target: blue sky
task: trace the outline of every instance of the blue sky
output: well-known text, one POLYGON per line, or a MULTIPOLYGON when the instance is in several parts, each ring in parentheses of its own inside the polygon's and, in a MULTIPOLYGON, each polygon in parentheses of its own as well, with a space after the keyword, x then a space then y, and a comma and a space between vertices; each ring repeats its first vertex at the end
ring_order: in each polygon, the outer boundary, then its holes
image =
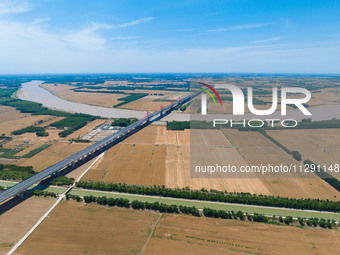
POLYGON ((257 72, 270 73, 340 73, 340 1, 298 0, 224 0, 179 0, 168 1, 140 0, 102 0, 98 1, 72 0, 0 0, 0 74, 29 73, 89 73, 150 72, 257 72))

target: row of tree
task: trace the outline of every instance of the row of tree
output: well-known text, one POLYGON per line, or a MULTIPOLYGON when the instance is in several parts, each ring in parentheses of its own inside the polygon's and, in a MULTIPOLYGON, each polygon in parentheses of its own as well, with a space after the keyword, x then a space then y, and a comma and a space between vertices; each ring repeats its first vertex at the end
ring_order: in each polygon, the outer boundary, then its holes
POLYGON ((255 213, 253 214, 244 213, 240 211, 236 212, 232 211, 227 211, 219 210, 208 208, 203 208, 203 214, 205 217, 216 218, 228 219, 243 220, 247 219, 249 221, 269 223, 280 223, 288 225, 295 224, 299 224, 302 226, 312 226, 316 227, 319 226, 323 228, 327 228, 331 229, 337 226, 336 225, 335 220, 313 218, 307 219, 299 217, 296 221, 290 216, 285 217, 267 216, 260 214, 255 213))
POLYGON ((104 196, 102 197, 96 197, 91 195, 89 196, 84 196, 84 201, 87 203, 96 203, 101 205, 116 206, 121 207, 130 208, 130 205, 133 209, 140 210, 150 210, 162 212, 167 213, 179 213, 188 214, 196 216, 200 216, 199 211, 196 207, 192 207, 180 205, 179 206, 175 205, 168 205, 163 203, 155 202, 145 202, 134 200, 130 203, 130 200, 123 198, 109 198, 104 196))
POLYGON ((68 193, 67 192, 66 197, 67 200, 72 199, 78 202, 80 202, 82 200, 80 196, 76 195, 72 195, 68 193))
POLYGON ((46 197, 48 196, 53 197, 57 197, 57 194, 53 192, 38 190, 34 190, 33 193, 34 196, 38 196, 38 197, 42 196, 46 197))
MULTIPOLYGON (((326 219, 310 218, 308 219, 299 217, 296 221, 290 216, 285 217, 267 216, 255 213, 251 214, 245 213, 241 211, 230 211, 218 210, 204 207, 203 214, 205 217, 226 219, 242 220, 242 221, 246 220, 250 221, 268 223, 283 223, 287 225, 297 223, 303 226, 307 225, 308 226, 327 228, 331 229, 337 227, 335 220, 326 219)), ((193 207, 173 204, 169 205, 157 202, 144 202, 136 200, 131 201, 125 198, 119 198, 97 197, 90 195, 83 198, 85 203, 96 203, 100 205, 107 205, 111 207, 115 206, 127 208, 132 208, 136 210, 149 210, 158 211, 164 213, 181 213, 200 217, 201 215, 197 207, 193 207)), ((47 196, 56 197, 57 195, 52 192, 38 190, 34 190, 32 195, 39 196, 47 196)), ((78 202, 82 201, 81 197, 77 195, 66 194, 66 200, 72 199, 78 202)))
POLYGON ((340 212, 340 202, 316 199, 301 199, 277 197, 266 195, 258 195, 247 193, 234 193, 225 191, 225 192, 213 190, 208 191, 204 189, 192 191, 188 187, 181 189, 175 189, 165 188, 165 186, 151 186, 153 187, 111 183, 81 181, 76 183, 76 187, 86 189, 108 191, 114 191, 124 193, 140 194, 145 195, 169 197, 197 200, 213 201, 244 204, 267 206, 300 209, 317 210, 335 212, 340 212))
POLYGON ((113 126, 126 127, 132 124, 137 121, 139 120, 136 118, 118 118, 113 121, 111 125, 113 126))
POLYGON ((65 176, 59 176, 57 177, 52 179, 50 182, 51 185, 63 186, 67 186, 72 185, 75 179, 74 178, 70 178, 65 176))

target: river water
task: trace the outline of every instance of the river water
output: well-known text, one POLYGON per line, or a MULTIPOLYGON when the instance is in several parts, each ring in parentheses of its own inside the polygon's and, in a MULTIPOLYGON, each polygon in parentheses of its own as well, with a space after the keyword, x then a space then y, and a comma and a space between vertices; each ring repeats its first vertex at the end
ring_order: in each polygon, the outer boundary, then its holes
MULTIPOLYGON (((22 88, 18 94, 19 99, 34 101, 32 102, 42 103, 44 106, 58 110, 88 114, 109 118, 117 118, 122 117, 126 118, 131 117, 135 117, 140 119, 144 117, 146 113, 145 111, 140 111, 111 108, 90 105, 68 101, 60 98, 39 86, 44 81, 30 81, 32 82, 23 83, 22 88)), ((226 119, 232 119, 236 120, 247 119, 294 119, 299 121, 304 118, 310 118, 315 121, 320 120, 329 120, 333 118, 340 119, 340 105, 327 105, 325 106, 313 107, 308 109, 312 114, 312 116, 306 116, 302 114, 300 110, 296 109, 292 110, 287 110, 287 116, 281 116, 280 112, 276 112, 270 116, 256 116, 250 113, 240 116, 234 116, 231 114, 209 114, 205 116, 198 114, 193 114, 173 113, 163 118, 168 121, 175 120, 188 120, 192 119, 199 120, 226 119)))
POLYGON ((81 113, 104 117, 107 118, 115 118, 122 117, 126 118, 130 117, 143 118, 147 112, 130 110, 103 107, 90 105, 68 101, 58 97, 38 85, 43 84, 43 81, 30 81, 32 82, 23 83, 21 90, 18 94, 18 97, 23 100, 27 100, 43 104, 44 106, 58 110, 77 113, 81 113))

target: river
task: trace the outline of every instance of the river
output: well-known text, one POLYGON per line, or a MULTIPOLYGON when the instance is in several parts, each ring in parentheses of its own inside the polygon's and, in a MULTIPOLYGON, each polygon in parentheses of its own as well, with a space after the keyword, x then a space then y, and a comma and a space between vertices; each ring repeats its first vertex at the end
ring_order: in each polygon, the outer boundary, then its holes
POLYGON ((23 100, 27 100, 43 104, 43 106, 58 110, 77 113, 81 113, 104 117, 107 118, 116 118, 123 117, 121 118, 135 117, 140 119, 145 116, 146 112, 140 111, 111 108, 96 106, 73 102, 60 98, 54 95, 48 91, 38 85, 43 84, 43 81, 31 81, 31 82, 22 83, 22 87, 18 94, 18 97, 23 100))
MULTIPOLYGON (((73 102, 59 98, 43 88, 39 86, 44 81, 30 81, 32 82, 23 83, 18 95, 19 98, 23 100, 28 100, 42 104, 47 107, 58 110, 70 112, 75 112, 99 116, 107 118, 117 118, 122 117, 126 118, 131 117, 135 117, 140 119, 144 117, 146 113, 145 111, 127 110, 123 109, 111 108, 96 106, 73 102)), ((296 109, 292 110, 287 110, 287 116, 281 116, 280 112, 276 112, 270 116, 256 116, 250 113, 240 116, 234 116, 231 114, 209 114, 205 116, 201 116, 200 114, 192 114, 194 115, 179 113, 173 113, 163 118, 168 121, 177 120, 188 120, 192 119, 199 120, 226 119, 242 120, 243 119, 294 119, 299 121, 304 118, 310 118, 315 121, 320 120, 329 120, 334 118, 340 119, 340 105, 326 105, 324 106, 312 107, 307 109, 312 113, 312 116, 306 116, 302 114, 300 110, 296 109)))

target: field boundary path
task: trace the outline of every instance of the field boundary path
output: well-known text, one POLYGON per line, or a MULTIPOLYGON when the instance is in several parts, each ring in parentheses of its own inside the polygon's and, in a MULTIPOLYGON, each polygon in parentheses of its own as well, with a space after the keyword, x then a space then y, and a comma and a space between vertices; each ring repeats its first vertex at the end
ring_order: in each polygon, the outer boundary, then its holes
POLYGON ((49 209, 36 223, 21 239, 17 242, 7 254, 8 255, 12 255, 22 244, 34 231, 43 221, 53 210, 64 198, 67 193, 72 190, 72 189, 75 185, 76 182, 80 180, 87 171, 92 168, 92 167, 98 160, 104 156, 104 153, 103 153, 98 156, 97 157, 93 163, 87 168, 77 180, 75 180, 73 184, 61 194, 57 200, 49 209))

